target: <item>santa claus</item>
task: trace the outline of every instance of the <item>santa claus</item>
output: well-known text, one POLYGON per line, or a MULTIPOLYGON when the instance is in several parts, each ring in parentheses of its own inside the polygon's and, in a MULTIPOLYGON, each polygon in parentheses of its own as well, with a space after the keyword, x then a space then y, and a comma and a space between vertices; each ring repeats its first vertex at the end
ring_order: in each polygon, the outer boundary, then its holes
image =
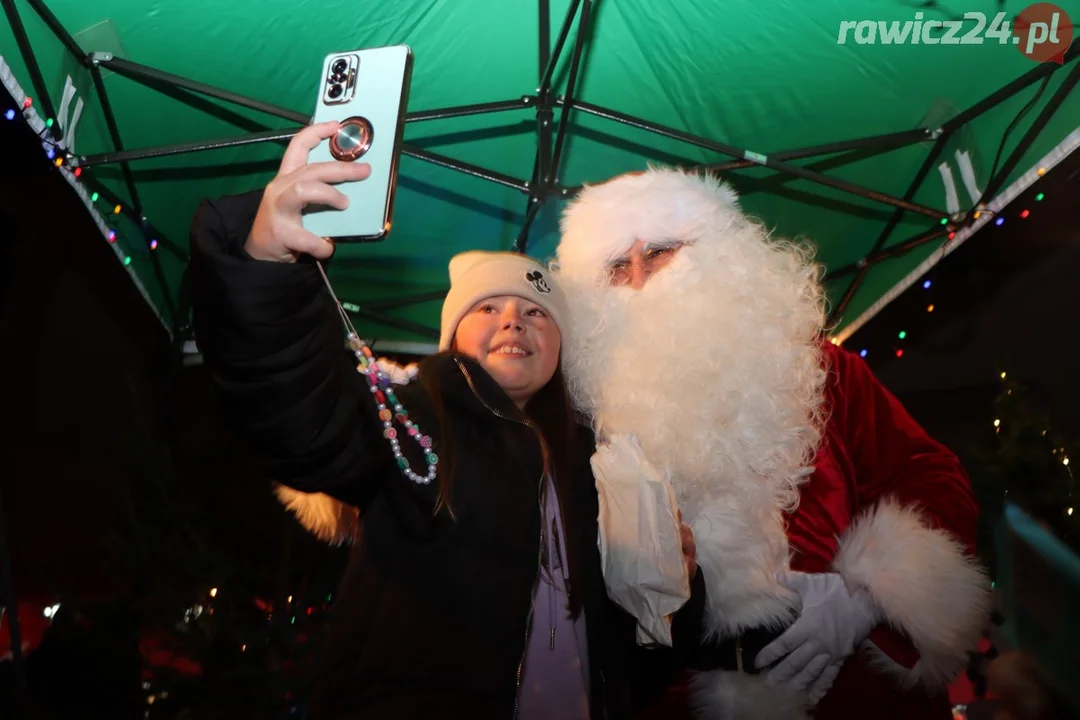
POLYGON ((635 437, 649 462, 670 475, 682 514, 692 527, 709 597, 704 641, 687 676, 689 706, 699 718, 920 718, 951 718, 946 685, 963 670, 989 615, 989 581, 973 556, 977 510, 967 475, 954 455, 924 432, 859 359, 824 339, 825 303, 818 268, 805 248, 773 238, 764 227, 741 212, 735 192, 715 179, 678 170, 652 169, 585 188, 564 213, 555 268, 575 310, 566 355, 566 373, 579 408, 593 418, 599 438, 635 437))

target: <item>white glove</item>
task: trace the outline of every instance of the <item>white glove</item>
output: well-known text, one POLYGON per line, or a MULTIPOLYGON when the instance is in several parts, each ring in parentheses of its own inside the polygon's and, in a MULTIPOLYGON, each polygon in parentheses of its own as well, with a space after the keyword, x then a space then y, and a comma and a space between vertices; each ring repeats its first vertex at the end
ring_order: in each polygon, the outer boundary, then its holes
POLYGON ((824 696, 835 680, 843 663, 869 635, 882 618, 880 612, 865 591, 849 592, 841 575, 834 573, 810 574, 791 571, 778 574, 779 583, 800 595, 802 607, 800 616, 783 634, 763 649, 754 661, 759 670, 783 658, 769 673, 766 679, 772 685, 786 684, 798 690, 808 692, 812 703, 816 704, 824 696))

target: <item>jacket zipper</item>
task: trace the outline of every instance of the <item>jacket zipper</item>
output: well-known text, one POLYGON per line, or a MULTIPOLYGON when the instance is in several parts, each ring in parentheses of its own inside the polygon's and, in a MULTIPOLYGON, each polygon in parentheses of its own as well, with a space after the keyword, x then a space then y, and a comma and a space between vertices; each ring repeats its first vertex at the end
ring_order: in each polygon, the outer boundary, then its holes
MULTIPOLYGON (((540 540, 538 548, 537 565, 525 627, 524 644, 516 674, 515 697, 513 719, 517 719, 524 662, 527 654, 531 624, 535 606, 535 596, 541 572, 544 537, 543 507, 544 503, 544 485, 545 475, 542 471, 539 483, 539 508, 541 517, 540 528, 540 540)), ((546 443, 538 428, 529 421, 507 416, 493 408, 480 394, 476 389, 471 376, 467 369, 460 361, 455 358, 456 363, 466 379, 473 394, 492 414, 505 420, 525 425, 534 431, 541 445, 542 453, 546 459, 548 452, 546 443)))

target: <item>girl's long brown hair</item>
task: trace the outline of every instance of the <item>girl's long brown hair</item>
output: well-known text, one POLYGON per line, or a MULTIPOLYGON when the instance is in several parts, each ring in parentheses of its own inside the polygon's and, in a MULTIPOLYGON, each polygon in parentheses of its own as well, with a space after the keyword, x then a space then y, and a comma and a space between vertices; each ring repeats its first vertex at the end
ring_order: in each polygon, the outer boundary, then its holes
MULTIPOLYGON (((551 379, 525 404, 524 415, 536 426, 543 437, 548 451, 544 459, 546 471, 552 475, 556 489, 568 557, 564 558, 570 569, 570 611, 575 618, 581 609, 580 597, 577 592, 579 572, 575 550, 576 526, 570 507, 574 500, 574 484, 577 480, 574 462, 577 449, 577 424, 560 362, 551 379)), ((453 441, 452 421, 447 410, 438 373, 430 373, 422 378, 436 418, 439 433, 437 437, 444 440, 439 445, 438 497, 435 508, 435 514, 444 509, 454 518, 453 506, 450 500, 455 477, 458 448, 453 441)))

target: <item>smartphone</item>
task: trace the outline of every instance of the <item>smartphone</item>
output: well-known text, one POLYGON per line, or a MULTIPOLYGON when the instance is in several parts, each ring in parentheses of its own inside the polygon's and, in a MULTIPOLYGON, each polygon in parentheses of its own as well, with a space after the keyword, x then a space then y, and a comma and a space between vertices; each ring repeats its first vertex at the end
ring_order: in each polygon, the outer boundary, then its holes
POLYGON ((350 202, 345 210, 321 206, 309 206, 302 215, 303 226, 311 232, 338 242, 366 242, 384 240, 390 232, 396 191, 396 183, 412 72, 413 54, 408 45, 393 46, 334 53, 325 57, 320 77, 313 124, 337 120, 343 128, 311 151, 308 162, 365 162, 371 166, 371 174, 366 180, 336 184, 336 188, 348 197, 350 202))

